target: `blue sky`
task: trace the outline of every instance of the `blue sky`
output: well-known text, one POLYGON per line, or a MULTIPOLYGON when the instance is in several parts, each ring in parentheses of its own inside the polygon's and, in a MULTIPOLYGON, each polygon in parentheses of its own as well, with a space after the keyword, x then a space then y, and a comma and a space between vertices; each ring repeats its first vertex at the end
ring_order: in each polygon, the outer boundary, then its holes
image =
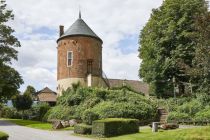
POLYGON ((64 25, 66 30, 78 17, 78 7, 81 6, 82 18, 103 41, 103 70, 109 78, 130 79, 139 80, 138 71, 140 65, 140 61, 138 57, 138 39, 140 31, 146 23, 150 16, 152 9, 160 6, 163 0, 123 0, 125 1, 117 0, 108 1, 88 0, 43 0, 38 2, 35 0, 7 0, 9 8, 13 9, 13 13, 15 14, 15 20, 10 23, 10 24, 16 31, 15 35, 18 37, 21 43, 22 47, 18 49, 19 53, 19 58, 18 62, 14 62, 13 65, 21 74, 25 82, 25 84, 21 86, 20 90, 23 91, 27 85, 33 85, 37 91, 47 86, 54 90, 56 89, 57 55, 56 47, 57 47, 56 41, 58 37, 58 29, 59 25, 64 25))

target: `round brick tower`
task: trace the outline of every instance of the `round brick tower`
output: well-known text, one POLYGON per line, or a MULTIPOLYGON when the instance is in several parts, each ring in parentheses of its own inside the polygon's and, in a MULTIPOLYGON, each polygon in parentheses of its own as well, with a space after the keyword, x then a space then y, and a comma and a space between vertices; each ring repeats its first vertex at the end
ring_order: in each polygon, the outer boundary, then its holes
POLYGON ((69 87, 74 83, 81 82, 79 83, 83 86, 103 87, 107 85, 102 75, 102 41, 91 29, 81 18, 81 14, 79 14, 79 18, 72 24, 69 29, 64 32, 64 26, 60 26, 60 36, 57 41, 58 45, 57 50, 57 89, 58 95, 61 95, 63 90, 65 90, 69 87))

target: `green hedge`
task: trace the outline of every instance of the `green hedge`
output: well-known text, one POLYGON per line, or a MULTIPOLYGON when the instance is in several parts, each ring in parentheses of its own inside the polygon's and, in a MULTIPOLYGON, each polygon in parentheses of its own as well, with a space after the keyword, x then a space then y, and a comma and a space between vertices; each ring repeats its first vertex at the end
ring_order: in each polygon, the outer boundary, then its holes
POLYGON ((92 126, 84 124, 76 124, 78 125, 74 126, 74 133, 81 134, 91 134, 92 128, 92 126))
POLYGON ((0 140, 8 140, 9 137, 6 133, 0 132, 0 140))
POLYGON ((139 132, 139 128, 138 121, 137 119, 132 119, 114 118, 107 118, 109 119, 98 120, 93 122, 92 129, 92 134, 101 137, 107 137, 120 135, 125 134, 137 133, 139 132))

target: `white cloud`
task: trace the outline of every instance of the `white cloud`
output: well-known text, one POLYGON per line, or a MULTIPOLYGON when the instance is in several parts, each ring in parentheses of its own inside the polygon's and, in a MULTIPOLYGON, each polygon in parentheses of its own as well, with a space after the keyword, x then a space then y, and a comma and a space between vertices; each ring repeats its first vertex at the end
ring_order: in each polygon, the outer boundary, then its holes
MULTIPOLYGON (((20 39, 22 46, 19 50, 19 61, 15 65, 24 78, 25 84, 22 89, 29 84, 33 84, 38 89, 42 88, 47 85, 55 90, 56 84, 56 70, 57 60, 56 39, 58 35, 58 26, 61 24, 65 25, 66 30, 78 17, 78 10, 79 4, 81 5, 82 17, 98 36, 100 36, 104 42, 103 47, 103 68, 109 78, 138 79, 138 72, 140 61, 137 56, 138 56, 138 50, 126 53, 123 53, 119 42, 126 39, 126 37, 130 35, 138 37, 140 30, 149 18, 152 8, 156 8, 160 6, 163 0, 114 0, 110 1, 88 0, 63 0, 59 1, 55 0, 43 0, 39 1, 33 0, 22 0, 21 2, 18 0, 7 0, 8 5, 13 11, 15 15, 15 20, 9 24, 16 30, 16 34, 20 39), (55 33, 33 32, 43 27, 45 27, 57 32, 55 33)), ((136 46, 126 46, 137 48, 138 45, 136 41, 136 46)))

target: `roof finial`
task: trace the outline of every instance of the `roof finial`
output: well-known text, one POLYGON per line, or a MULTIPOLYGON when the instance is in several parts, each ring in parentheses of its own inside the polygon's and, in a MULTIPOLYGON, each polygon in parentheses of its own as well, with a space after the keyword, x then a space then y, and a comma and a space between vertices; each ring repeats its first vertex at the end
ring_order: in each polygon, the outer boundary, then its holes
POLYGON ((81 19, 81 9, 79 4, 79 19, 81 19))

